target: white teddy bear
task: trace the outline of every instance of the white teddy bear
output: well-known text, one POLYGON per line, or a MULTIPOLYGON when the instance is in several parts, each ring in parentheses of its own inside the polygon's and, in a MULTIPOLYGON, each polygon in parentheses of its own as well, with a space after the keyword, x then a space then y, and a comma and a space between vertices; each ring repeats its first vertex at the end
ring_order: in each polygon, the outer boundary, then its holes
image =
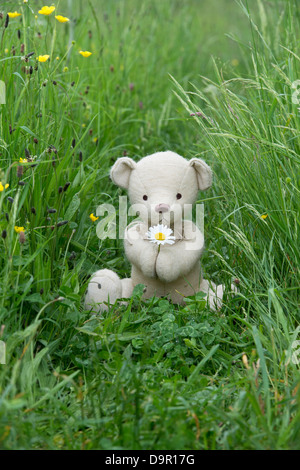
POLYGON ((121 280, 115 272, 105 269, 95 272, 89 283, 85 300, 85 307, 96 312, 106 310, 119 299, 125 299, 131 297, 134 286, 141 284, 145 285, 144 298, 167 296, 173 303, 184 304, 184 299, 201 291, 206 293, 209 306, 214 310, 221 307, 224 286, 211 283, 201 277, 200 258, 204 248, 204 236, 191 220, 183 220, 185 207, 189 207, 197 201, 198 190, 204 191, 212 186, 212 170, 202 159, 194 158, 189 161, 174 152, 166 151, 147 156, 137 162, 127 157, 119 158, 113 166, 110 175, 113 182, 128 191, 130 201, 138 211, 140 220, 136 220, 127 227, 124 236, 125 254, 132 265, 131 278, 121 280))

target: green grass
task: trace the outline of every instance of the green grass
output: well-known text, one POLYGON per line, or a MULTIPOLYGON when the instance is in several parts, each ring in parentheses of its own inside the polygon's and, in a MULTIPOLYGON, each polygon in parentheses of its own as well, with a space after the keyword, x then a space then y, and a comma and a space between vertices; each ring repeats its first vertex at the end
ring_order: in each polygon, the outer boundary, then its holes
POLYGON ((0 365, 0 449, 300 449, 300 375, 291 344, 299 338, 300 193, 299 150, 299 104, 292 102, 293 82, 299 79, 299 6, 295 0, 263 2, 149 0, 77 1, 70 12, 66 1, 55 2, 58 13, 70 17, 74 26, 73 45, 69 27, 50 17, 35 16, 42 2, 1 2, 0 37, 0 79, 6 83, 6 105, 0 105, 0 181, 10 185, 0 193, 0 339, 6 343, 6 365, 0 365), (103 202, 117 205, 120 192, 109 180, 109 169, 118 157, 126 154, 136 159, 166 148, 188 157, 201 156, 214 170, 214 187, 204 195, 206 251, 202 260, 206 276, 214 281, 229 283, 232 277, 239 279, 240 295, 226 299, 220 312, 212 314, 198 297, 180 308, 163 299, 141 300, 141 290, 137 287, 128 307, 116 305, 100 317, 92 317, 81 304, 90 274, 100 267, 112 268, 122 276, 130 275, 130 265, 125 259, 121 240, 99 240, 89 216, 103 202), (6 12, 16 10, 23 13, 5 26, 6 12), (25 241, 15 232, 14 227, 25 227, 25 241), (36 56, 50 54, 48 62, 37 63, 36 56), (94 55, 84 59, 78 50, 90 50, 94 55), (33 160, 20 165, 19 160, 30 155, 33 160))

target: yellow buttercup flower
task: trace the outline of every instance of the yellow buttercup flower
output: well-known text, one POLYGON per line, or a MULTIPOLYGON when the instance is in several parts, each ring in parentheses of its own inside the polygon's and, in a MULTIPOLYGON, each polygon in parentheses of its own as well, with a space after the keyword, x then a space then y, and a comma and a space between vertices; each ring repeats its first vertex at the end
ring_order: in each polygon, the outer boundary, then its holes
POLYGON ((69 18, 59 15, 54 17, 61 23, 65 23, 70 21, 69 18))
POLYGON ((25 232, 25 228, 23 227, 21 227, 15 226, 14 229, 16 233, 25 232))
POLYGON ((265 215, 261 215, 261 219, 265 220, 268 216, 267 214, 263 214, 265 215))
POLYGON ((20 158, 19 163, 28 163, 28 160, 25 158, 26 159, 20 158))
POLYGON ((92 222, 94 222, 99 219, 99 217, 95 217, 93 213, 91 214, 89 215, 91 216, 89 216, 92 222))
POLYGON ((51 56, 47 55, 42 55, 44 56, 39 56, 38 59, 39 62, 46 62, 49 58, 51 56))
POLYGON ((235 67, 239 65, 239 60, 237 59, 232 59, 231 62, 231 64, 235 67))
POLYGON ((3 190, 8 188, 9 186, 9 184, 7 184, 3 185, 1 181, 0 183, 0 192, 4 191, 3 190))
POLYGON ((249 369, 250 367, 248 361, 247 355, 244 353, 242 356, 242 361, 246 369, 249 369))
POLYGON ((92 56, 92 53, 88 51, 80 51, 79 53, 84 57, 86 58, 90 56, 91 54, 92 56))
POLYGON ((8 12, 8 16, 11 18, 15 18, 21 16, 21 13, 19 13, 16 11, 14 12, 8 12))
POLYGON ((52 7, 47 6, 43 6, 45 7, 42 7, 42 9, 38 11, 39 14, 48 16, 49 15, 55 10, 55 6, 50 6, 52 7))

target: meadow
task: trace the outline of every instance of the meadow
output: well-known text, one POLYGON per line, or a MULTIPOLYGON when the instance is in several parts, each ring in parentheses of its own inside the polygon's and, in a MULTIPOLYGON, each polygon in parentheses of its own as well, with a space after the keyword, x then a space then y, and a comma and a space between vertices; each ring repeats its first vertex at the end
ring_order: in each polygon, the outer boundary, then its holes
POLYGON ((6 351, 4 364, 0 364, 0 449, 165 449, 196 450, 211 449, 300 449, 300 326, 299 322, 300 208, 299 134, 300 130, 299 3, 295 0, 86 0, 54 0, 55 11, 38 0, 2 0, 0 8, 0 341, 6 351), (141 300, 142 288, 138 285, 128 305, 115 305, 99 317, 84 309, 83 298, 91 273, 104 266, 124 277, 130 275, 130 265, 124 257, 123 240, 98 239, 92 215, 103 202, 118 205, 118 197, 125 194, 111 183, 108 172, 117 158, 125 154, 137 160, 150 153, 172 149, 187 158, 202 157, 214 170, 214 187, 198 196, 205 208, 206 249, 201 262, 206 278, 229 285, 233 277, 240 290, 235 297, 225 297, 221 311, 211 312, 200 297, 189 298, 185 308, 170 304, 166 299, 141 300))

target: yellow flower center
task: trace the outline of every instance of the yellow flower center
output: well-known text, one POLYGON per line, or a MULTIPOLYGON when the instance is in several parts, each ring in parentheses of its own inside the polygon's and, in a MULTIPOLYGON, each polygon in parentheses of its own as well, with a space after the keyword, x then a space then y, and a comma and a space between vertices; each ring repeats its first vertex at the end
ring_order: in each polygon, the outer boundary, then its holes
POLYGON ((165 234, 164 234, 160 232, 159 232, 156 234, 155 235, 156 240, 160 241, 164 241, 166 238, 165 234))

